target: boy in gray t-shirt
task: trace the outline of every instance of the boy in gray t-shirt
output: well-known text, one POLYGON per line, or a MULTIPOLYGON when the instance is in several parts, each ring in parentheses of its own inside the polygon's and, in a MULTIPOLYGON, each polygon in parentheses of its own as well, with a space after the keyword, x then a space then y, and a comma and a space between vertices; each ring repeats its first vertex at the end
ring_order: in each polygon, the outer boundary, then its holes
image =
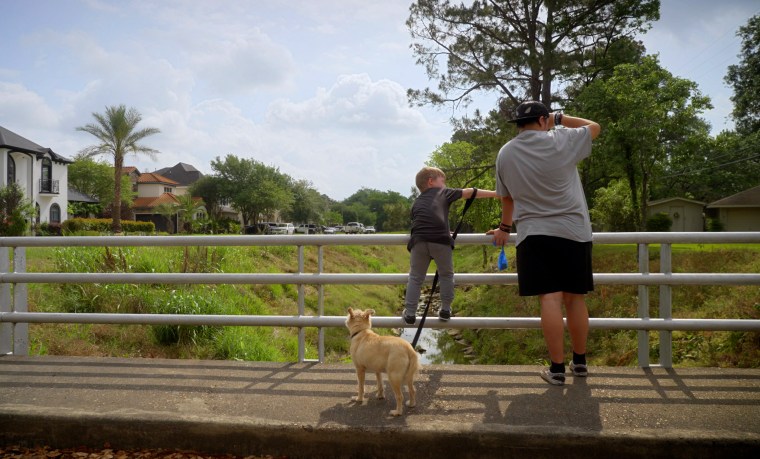
POLYGON ((502 200, 502 218, 498 229, 491 231, 496 245, 506 245, 513 221, 517 224, 516 250, 519 294, 523 296, 538 296, 541 308, 541 324, 552 365, 540 373, 542 378, 553 385, 561 385, 565 383, 563 305, 567 314, 567 327, 570 333, 573 355, 570 368, 575 376, 587 377, 586 346, 589 325, 585 294, 593 289, 593 272, 591 262, 592 234, 588 209, 577 168, 579 162, 590 155, 592 141, 600 132, 600 125, 592 121, 559 113, 551 113, 541 102, 529 101, 518 105, 515 119, 519 134, 501 148, 496 161, 496 189, 502 200), (551 130, 561 125, 566 127, 551 130))

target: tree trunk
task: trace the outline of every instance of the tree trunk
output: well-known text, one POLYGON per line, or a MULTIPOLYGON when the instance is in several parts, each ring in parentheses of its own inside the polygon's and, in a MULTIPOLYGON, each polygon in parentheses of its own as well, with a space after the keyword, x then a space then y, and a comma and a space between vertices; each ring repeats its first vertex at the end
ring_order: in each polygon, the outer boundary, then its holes
POLYGON ((637 229, 641 231, 643 223, 640 218, 640 214, 639 195, 636 183, 636 173, 633 161, 633 153, 632 148, 628 145, 624 146, 625 166, 626 175, 628 180, 632 203, 633 210, 639 215, 639 220, 636 224, 637 229))
POLYGON ((116 155, 114 161, 115 174, 114 197, 112 204, 112 230, 114 234, 118 234, 122 233, 121 218, 121 182, 123 163, 123 157, 116 155))

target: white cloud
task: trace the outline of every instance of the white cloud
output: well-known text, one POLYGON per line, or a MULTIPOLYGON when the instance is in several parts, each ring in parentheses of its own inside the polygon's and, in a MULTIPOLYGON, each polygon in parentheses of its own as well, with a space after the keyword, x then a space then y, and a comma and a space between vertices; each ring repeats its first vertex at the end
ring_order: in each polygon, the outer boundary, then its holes
POLYGON ((402 135, 428 128, 427 123, 421 113, 408 105, 404 88, 397 83, 387 80, 373 82, 367 74, 341 75, 333 86, 328 89, 320 88, 312 99, 297 103, 281 100, 274 103, 268 112, 267 123, 276 128, 287 126, 302 129, 334 129, 357 130, 384 136, 390 130, 402 135))
MULTIPOLYGON (((34 126, 36 130, 57 129, 59 125, 59 118, 56 112, 47 105, 44 98, 20 84, 4 82, 0 81, 0 120, 7 120, 9 130, 11 125, 20 126, 34 126)), ((21 132, 16 133, 33 140, 30 136, 35 133, 28 132, 25 134, 21 132)))
POLYGON ((243 36, 239 35, 219 41, 192 57, 192 65, 197 71, 197 75, 203 78, 206 84, 219 93, 230 95, 239 92, 249 92, 264 88, 274 88, 281 87, 291 82, 292 76, 296 70, 292 56, 286 48, 273 42, 258 30, 254 30, 243 36))

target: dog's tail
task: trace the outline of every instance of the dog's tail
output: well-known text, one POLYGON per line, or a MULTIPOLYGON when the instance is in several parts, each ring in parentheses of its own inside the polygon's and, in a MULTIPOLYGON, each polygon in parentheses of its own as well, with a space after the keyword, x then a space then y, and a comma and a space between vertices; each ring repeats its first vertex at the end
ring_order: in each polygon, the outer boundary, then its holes
POLYGON ((409 361, 406 373, 407 378, 415 378, 419 373, 421 369, 421 365, 419 355, 410 345, 409 348, 411 352, 408 351, 407 353, 409 361))

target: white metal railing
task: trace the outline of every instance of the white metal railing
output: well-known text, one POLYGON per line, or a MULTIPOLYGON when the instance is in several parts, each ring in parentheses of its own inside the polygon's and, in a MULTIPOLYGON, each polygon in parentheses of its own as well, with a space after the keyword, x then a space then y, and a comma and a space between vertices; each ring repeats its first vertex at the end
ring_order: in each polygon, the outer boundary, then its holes
MULTIPOLYGON (((0 354, 28 355, 28 323, 71 323, 296 327, 299 331, 299 361, 305 361, 305 327, 318 327, 318 361, 324 360, 324 327, 344 327, 344 316, 324 316, 324 285, 359 284, 404 285, 408 274, 357 274, 323 273, 323 247, 341 245, 406 245, 409 235, 271 235, 267 236, 169 236, 39 237, 0 238, 0 354), (294 316, 186 315, 78 313, 48 313, 28 312, 27 287, 30 283, 228 284, 292 284, 298 286, 298 314, 294 316), (70 247, 74 246, 142 247, 235 246, 296 246, 298 250, 298 273, 212 273, 163 273, 26 273, 26 247, 70 247), (305 316, 305 285, 318 285, 317 316, 305 316), (304 246, 318 247, 317 273, 304 272, 304 246)), ((672 243, 760 243, 760 232, 704 233, 669 233, 594 233, 594 244, 638 244, 639 273, 594 273, 594 282, 598 285, 638 285, 638 318, 590 318, 590 328, 638 330, 638 362, 641 367, 650 367, 648 332, 659 331, 660 366, 672 367, 672 330, 714 331, 760 331, 760 320, 738 319, 673 319, 671 287, 675 285, 760 285, 760 273, 672 273, 672 243), (649 273, 649 244, 660 244, 660 273, 649 273), (649 286, 659 286, 659 318, 649 317, 649 286)), ((431 328, 486 328, 499 329, 540 328, 539 317, 498 318, 468 317, 445 322, 433 318, 424 324, 431 328)), ((482 274, 456 273, 456 284, 517 284, 517 274, 499 273, 482 274)), ((460 234, 457 240, 458 245, 491 245, 491 237, 477 234, 460 234)), ((393 328, 405 326, 400 317, 377 317, 372 319, 374 327, 393 328)), ((429 273, 427 282, 431 282, 433 275, 429 273)))

